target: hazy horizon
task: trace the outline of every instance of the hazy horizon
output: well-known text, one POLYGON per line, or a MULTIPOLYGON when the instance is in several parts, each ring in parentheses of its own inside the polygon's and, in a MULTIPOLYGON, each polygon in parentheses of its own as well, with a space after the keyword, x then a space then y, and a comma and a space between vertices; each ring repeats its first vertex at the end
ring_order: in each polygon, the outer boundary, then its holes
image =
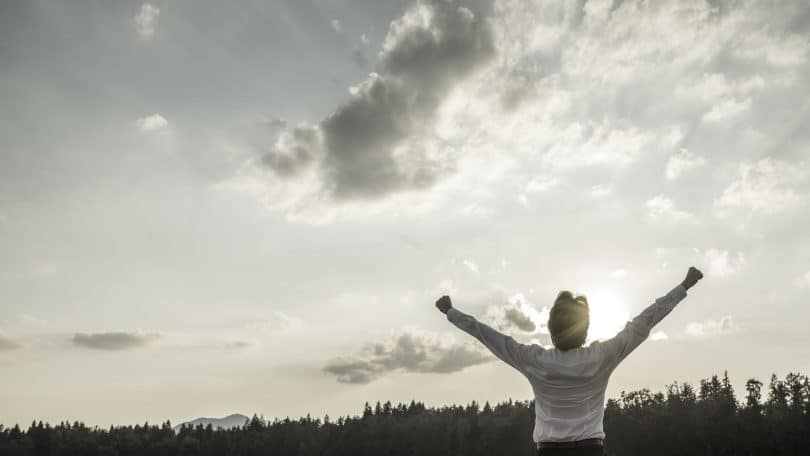
POLYGON ((727 370, 739 395, 747 378, 810 371, 810 239, 810 129, 810 67, 810 9, 802 1, 525 1, 287 0, 233 4, 186 0, 108 3, 15 1, 0 4, 0 250, 0 424, 77 420, 100 426, 259 413, 266 418, 357 414, 365 402, 442 404, 532 399, 528 381, 446 320, 433 305, 441 294, 451 294, 454 305, 526 343, 549 344, 545 322, 549 305, 560 289, 587 294, 592 310, 590 340, 609 338, 630 318, 680 282, 691 264, 707 276, 612 375, 606 396, 644 387, 657 391, 673 381, 692 382, 727 370))

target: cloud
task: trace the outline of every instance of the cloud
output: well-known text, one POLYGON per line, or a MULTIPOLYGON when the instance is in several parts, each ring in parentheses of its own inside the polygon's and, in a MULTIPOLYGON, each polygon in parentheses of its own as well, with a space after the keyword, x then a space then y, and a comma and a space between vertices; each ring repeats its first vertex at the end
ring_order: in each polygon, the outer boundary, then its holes
POLYGON ((810 270, 793 280, 793 285, 798 288, 805 289, 810 289, 810 270))
POLYGON ((339 34, 344 32, 343 31, 343 26, 340 20, 336 19, 332 19, 330 23, 331 26, 334 32, 339 34))
POLYGON ((159 334, 147 334, 139 332, 105 332, 103 333, 77 333, 72 337, 71 341, 74 345, 85 348, 104 350, 124 350, 143 347, 159 337, 159 334))
POLYGON ((529 333, 547 333, 548 307, 539 312, 535 307, 528 303, 524 294, 517 293, 505 299, 503 304, 490 305, 487 309, 483 318, 485 322, 502 331, 507 331, 515 329, 529 333))
POLYGON ((0 351, 4 351, 17 349, 22 347, 21 343, 7 335, 1 332, 0 331, 0 351))
POLYGON ((678 152, 670 156, 666 166, 665 174, 667 179, 671 181, 676 180, 684 174, 704 165, 706 161, 703 157, 697 156, 685 148, 681 148, 678 152))
POLYGON ((136 124, 139 129, 142 133, 146 133, 153 132, 166 128, 168 126, 168 122, 161 114, 155 114, 137 119, 136 124))
POLYGON ((600 166, 623 167, 634 161, 639 154, 648 146, 655 142, 655 135, 635 127, 618 128, 607 121, 585 124, 575 121, 559 134, 556 142, 549 147, 543 155, 544 162, 553 169, 562 170, 568 170, 585 167, 600 166))
POLYGON ((723 192, 720 198, 716 201, 716 205, 723 210, 744 209, 753 213, 772 214, 796 208, 806 197, 797 193, 790 185, 805 180, 808 174, 804 164, 793 164, 768 157, 753 163, 749 162, 744 163, 739 166, 740 177, 728 185, 723 192))
POLYGON ((247 324, 247 329, 262 332, 271 332, 291 330, 300 328, 303 324, 302 320, 279 311, 273 311, 268 315, 253 319, 247 324))
POLYGON ((596 198, 602 198, 606 197, 610 195, 612 191, 611 185, 602 184, 598 184, 592 186, 589 193, 591 197, 596 198))
POLYGON ((399 371, 419 373, 450 373, 459 371, 465 368, 490 361, 492 358, 470 343, 449 343, 430 333, 418 331, 406 331, 391 337, 385 341, 367 345, 357 354, 347 358, 333 359, 322 368, 325 373, 335 376, 339 383, 365 384, 393 372, 399 371))
POLYGON ((149 3, 143 3, 140 8, 134 19, 135 28, 138 34, 143 37, 150 37, 154 34, 156 22, 160 12, 159 8, 149 3))
POLYGON ((476 203, 471 203, 461 208, 461 214, 468 217, 475 218, 486 218, 493 214, 492 208, 484 207, 476 203))
POLYGON ((722 250, 714 248, 711 248, 705 251, 704 256, 709 265, 709 273, 713 275, 721 277, 730 275, 736 273, 747 263, 744 255, 741 251, 733 254, 726 250, 722 250))
POLYGON ((731 333, 739 329, 733 321, 732 317, 727 315, 722 317, 718 320, 706 320, 702 322, 692 322, 688 323, 685 329, 686 336, 699 337, 717 336, 731 333))
POLYGON ((452 153, 434 136, 435 120, 439 107, 456 85, 495 56, 492 31, 488 22, 457 3, 436 0, 428 2, 418 2, 407 10, 404 16, 393 22, 383 43, 377 69, 364 81, 350 89, 352 96, 331 115, 316 125, 301 124, 284 133, 266 155, 254 164, 272 172, 265 178, 284 181, 295 178, 310 178, 315 180, 307 188, 331 200, 339 201, 373 199, 401 191, 426 189, 454 170, 452 153))
POLYGON ((260 123, 260 125, 273 129, 282 129, 288 127, 288 122, 284 119, 278 118, 274 118, 260 123))
POLYGON ((652 341, 656 341, 667 340, 669 337, 665 332, 661 330, 657 330, 650 335, 650 340, 652 341))
MULTIPOLYGON (((794 134, 799 119, 784 100, 800 98, 807 85, 801 66, 807 56, 807 37, 776 18, 802 10, 796 2, 778 7, 759 0, 717 9, 711 2, 646 1, 631 0, 609 3, 497 0, 485 17, 472 16, 456 2, 418 2, 390 26, 372 75, 351 88, 351 96, 323 120, 291 126, 271 147, 267 155, 248 162, 224 188, 257 199, 269 209, 284 212, 289 220, 327 222, 339 217, 436 213, 452 205, 451 214, 461 207, 517 207, 535 202, 523 187, 536 176, 550 176, 586 191, 606 175, 615 180, 593 189, 593 198, 609 196, 618 205, 625 193, 651 186, 649 165, 662 155, 667 158, 666 178, 674 182, 708 163, 710 149, 713 169, 722 170, 741 157, 753 157, 776 146, 785 157, 800 155, 804 139, 794 134), (402 55, 410 56, 409 65, 395 65, 402 55), (458 40, 457 52, 446 51, 458 40), (463 27, 448 24, 477 24, 463 27)), ((699 219, 666 203, 681 200, 681 194, 667 193, 667 199, 654 200, 653 217, 694 223, 699 219)), ((695 183, 700 191, 715 187, 718 171, 695 183)))
POLYGON ((557 186, 560 182, 558 178, 546 176, 537 176, 531 180, 526 184, 525 191, 528 193, 542 193, 547 191, 557 186))
POLYGON ((627 271, 624 269, 620 268, 611 272, 611 277, 615 278, 619 278, 624 277, 627 275, 627 271))
POLYGON ((463 265, 472 272, 474 273, 478 273, 479 271, 477 263, 473 260, 469 259, 466 259, 462 261, 463 265))
POLYGON ((536 328, 535 324, 526 314, 522 313, 519 309, 515 308, 506 308, 504 314, 504 320, 512 324, 516 327, 523 331, 529 332, 533 332, 536 328))
POLYGON ((246 341, 227 341, 222 344, 222 348, 226 350, 239 350, 249 348, 253 346, 253 343, 246 341))
POLYGON ((251 348, 256 345, 254 342, 241 340, 230 340, 226 341, 222 341, 213 343, 205 344, 200 345, 199 348, 204 349, 208 349, 226 351, 242 351, 251 348))
POLYGON ((648 211, 648 215, 652 220, 670 223, 677 223, 695 224, 699 221, 694 214, 679 210, 673 200, 663 195, 658 195, 645 202, 648 211))
POLYGON ((722 100, 722 101, 712 106, 711 110, 707 112, 701 117, 704 122, 720 122, 739 115, 749 109, 751 105, 751 99, 737 100, 733 98, 722 100))

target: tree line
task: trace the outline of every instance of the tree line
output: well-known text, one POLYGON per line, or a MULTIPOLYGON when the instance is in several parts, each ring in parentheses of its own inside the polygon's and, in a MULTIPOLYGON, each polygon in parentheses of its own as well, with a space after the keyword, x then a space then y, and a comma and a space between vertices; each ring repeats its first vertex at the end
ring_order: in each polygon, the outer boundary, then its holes
MULTIPOLYGON (((95 456, 254 455, 292 456, 454 456, 499 455, 530 456, 536 453, 531 437, 534 420, 533 401, 509 401, 492 405, 488 403, 427 407, 422 402, 365 404, 362 413, 333 419, 327 415, 322 418, 275 419, 269 422, 255 415, 241 427, 229 430, 184 426, 176 433, 169 422, 105 428, 89 427, 80 422, 51 424, 34 422, 26 429, 0 427, 0 456, 89 455, 95 456)), ((810 455, 810 382, 806 375, 790 373, 784 379, 772 376, 765 392, 762 382, 752 378, 746 382, 744 399, 738 401, 727 374, 701 380, 697 388, 685 382, 668 385, 664 391, 654 393, 647 389, 621 393, 620 397, 607 400, 605 414, 606 447, 609 455, 625 456, 642 455, 810 455)))

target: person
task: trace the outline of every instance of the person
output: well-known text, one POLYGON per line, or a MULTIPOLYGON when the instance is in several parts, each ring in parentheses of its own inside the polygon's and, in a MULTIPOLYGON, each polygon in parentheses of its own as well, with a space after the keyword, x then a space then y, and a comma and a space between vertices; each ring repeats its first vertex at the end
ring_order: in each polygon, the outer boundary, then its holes
POLYGON ((674 309, 676 305, 687 296, 687 291, 704 276, 696 267, 690 267, 684 280, 665 295, 657 299, 632 320, 614 337, 605 341, 595 341, 584 347, 590 319, 586 296, 576 296, 568 291, 560 292, 549 312, 548 327, 553 347, 520 343, 454 307, 449 296, 444 296, 436 301, 436 307, 456 326, 476 338, 496 356, 523 374, 530 382, 535 398, 535 424, 532 437, 537 447, 537 455, 546 456, 562 455, 575 456, 603 455, 605 434, 603 428, 605 393, 610 375, 618 365, 623 360, 648 337, 652 328, 674 309))

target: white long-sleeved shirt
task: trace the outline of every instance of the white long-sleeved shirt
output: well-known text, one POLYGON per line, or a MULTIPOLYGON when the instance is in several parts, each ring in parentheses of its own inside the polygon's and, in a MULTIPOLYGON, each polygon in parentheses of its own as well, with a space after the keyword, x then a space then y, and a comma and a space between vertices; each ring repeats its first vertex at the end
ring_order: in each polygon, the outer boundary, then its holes
POLYGON ((687 294, 685 286, 679 284, 667 294, 659 298, 632 320, 613 338, 602 342, 596 341, 585 347, 563 351, 534 344, 522 344, 453 307, 448 310, 447 319, 459 328, 472 335, 486 346, 496 356, 522 373, 530 381, 535 397, 535 424, 532 439, 537 442, 572 441, 591 438, 604 438, 603 423, 606 389, 610 375, 619 363, 648 337, 650 330, 672 310, 687 294))

